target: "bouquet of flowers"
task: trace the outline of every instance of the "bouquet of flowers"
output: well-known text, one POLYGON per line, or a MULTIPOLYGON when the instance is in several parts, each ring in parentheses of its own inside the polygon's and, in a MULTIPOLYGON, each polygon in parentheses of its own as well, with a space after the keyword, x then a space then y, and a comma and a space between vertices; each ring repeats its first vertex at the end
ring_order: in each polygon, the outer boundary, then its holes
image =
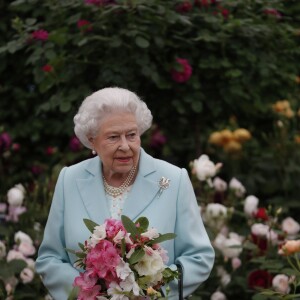
POLYGON ((73 285, 78 289, 78 299, 83 300, 94 299, 103 300, 107 299, 118 300, 141 299, 164 299, 160 291, 162 286, 166 285, 166 291, 169 291, 168 283, 178 277, 178 271, 173 271, 165 265, 168 259, 167 252, 160 245, 161 242, 172 239, 176 237, 174 233, 159 234, 155 228, 148 229, 149 225, 148 219, 144 217, 139 218, 134 224, 128 217, 122 215, 121 220, 107 219, 104 224, 99 225, 88 219, 84 219, 85 224, 92 234, 84 244, 78 243, 82 251, 75 251, 67 249, 78 257, 76 265, 84 270, 79 276, 75 278, 73 285))

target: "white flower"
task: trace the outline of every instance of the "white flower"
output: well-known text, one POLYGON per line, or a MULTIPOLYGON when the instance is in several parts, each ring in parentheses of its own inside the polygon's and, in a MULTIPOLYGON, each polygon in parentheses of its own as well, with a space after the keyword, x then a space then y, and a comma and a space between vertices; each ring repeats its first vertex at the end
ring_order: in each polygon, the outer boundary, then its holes
POLYGON ((273 288, 278 292, 284 294, 288 294, 290 290, 289 283, 289 277, 284 274, 278 274, 273 278, 272 283, 273 288))
POLYGON ((223 205, 218 203, 211 203, 209 204, 208 204, 203 215, 203 220, 205 223, 213 228, 219 229, 223 226, 228 216, 228 212, 227 208, 223 205))
POLYGON ((213 185, 216 191, 221 192, 223 192, 227 190, 227 183, 225 181, 218 177, 215 177, 213 180, 213 185))
POLYGON ((113 296, 109 299, 114 300, 129 300, 129 298, 123 294, 123 289, 115 282, 111 282, 107 291, 108 295, 113 296))
POLYGON ((20 277, 23 283, 26 284, 32 281, 34 277, 34 273, 32 269, 28 268, 24 268, 20 274, 20 277))
POLYGON ((33 244, 33 242, 30 236, 25 233, 21 231, 19 231, 15 233, 14 237, 14 241, 18 244, 23 242, 27 242, 28 243, 33 244))
POLYGON ((251 233, 257 236, 264 237, 266 238, 268 235, 268 233, 270 229, 268 225, 263 224, 259 223, 256 223, 251 226, 251 233))
POLYGON ((106 226, 105 224, 101 224, 103 225, 95 226, 95 227, 92 234, 90 239, 89 242, 92 247, 96 247, 94 246, 100 242, 98 241, 105 239, 106 237, 106 226))
POLYGON ((244 211, 246 215, 252 217, 257 211, 258 206, 259 202, 259 199, 256 197, 252 195, 250 195, 246 197, 244 205, 244 211))
POLYGON ((217 269, 217 276, 221 277, 220 278, 221 283, 224 287, 231 281, 231 277, 227 272, 222 266, 218 266, 217 269))
POLYGON ((32 243, 26 242, 28 241, 24 241, 19 244, 18 249, 20 252, 26 256, 31 256, 35 254, 36 250, 32 243))
POLYGON ((195 173, 197 177, 200 181, 204 181, 213 177, 216 173, 219 167, 214 164, 209 158, 207 155, 204 154, 200 156, 199 159, 195 159, 193 163, 192 164, 193 168, 193 172, 195 173))
POLYGON ((283 231, 290 235, 294 236, 295 235, 299 232, 300 228, 300 224, 291 217, 286 217, 282 222, 281 226, 283 231))
POLYGON ((14 206, 21 206, 23 202, 25 194, 25 190, 22 184, 18 184, 13 187, 14 188, 9 189, 7 193, 7 197, 9 205, 14 206))
POLYGON ((125 291, 132 291, 135 296, 137 296, 139 295, 139 291, 140 289, 138 285, 135 280, 135 278, 133 272, 131 272, 127 278, 124 281, 120 282, 120 287, 125 291))
POLYGON ((8 253, 6 258, 7 262, 9 262, 13 260, 22 260, 26 261, 26 259, 24 255, 20 252, 15 250, 10 250, 8 253))
POLYGON ((159 234, 156 228, 151 228, 150 230, 146 231, 146 232, 141 234, 141 236, 148 238, 151 240, 155 238, 159 237, 159 234))
POLYGON ((230 233, 229 236, 229 238, 225 239, 223 243, 223 247, 220 249, 224 257, 229 258, 231 258, 238 257, 242 251, 242 245, 241 238, 236 234, 230 233))
POLYGON ((126 235, 125 231, 121 230, 120 229, 113 239, 114 243, 119 244, 120 244, 122 240, 125 236, 126 235))
POLYGON ((146 251, 145 255, 142 258, 138 263, 134 265, 134 267, 140 276, 154 275, 163 270, 164 268, 164 264, 162 259, 158 252, 154 251, 152 255, 148 255, 146 251))
POLYGON ((35 268, 35 260, 34 260, 30 258, 26 258, 27 267, 31 268, 33 271, 35 268))
POLYGON ((226 295, 219 291, 215 291, 217 292, 214 292, 211 296, 210 300, 227 300, 226 295))
POLYGON ((50 296, 52 295, 47 294, 44 299, 45 300, 52 300, 54 299, 50 296))
POLYGON ((245 187, 242 184, 242 183, 235 178, 232 178, 229 183, 229 188, 235 191, 235 195, 238 197, 243 197, 246 191, 245 187))
POLYGON ((124 262, 122 258, 116 268, 116 272, 118 277, 119 278, 123 280, 127 277, 128 277, 130 273, 132 273, 131 269, 130 268, 129 264, 124 262))
POLYGON ((228 238, 221 233, 219 233, 216 237, 213 243, 215 247, 221 251, 224 257, 229 258, 231 258, 238 257, 242 251, 242 237, 234 233, 229 233, 229 238, 228 238))
POLYGON ((6 256, 6 248, 5 244, 1 241, 0 242, 0 259, 6 256))

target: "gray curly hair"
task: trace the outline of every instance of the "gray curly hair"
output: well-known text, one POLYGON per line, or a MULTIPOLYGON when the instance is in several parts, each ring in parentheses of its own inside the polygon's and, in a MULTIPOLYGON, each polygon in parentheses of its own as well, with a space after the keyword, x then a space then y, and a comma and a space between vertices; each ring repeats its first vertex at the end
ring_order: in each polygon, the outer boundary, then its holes
POLYGON ((134 93, 126 89, 115 87, 108 88, 105 88, 95 92, 89 96, 85 98, 73 120, 75 125, 74 130, 76 135, 84 146, 91 149, 93 148, 89 140, 92 137, 96 137, 99 131, 101 124, 101 122, 108 114, 122 112, 131 113, 135 116, 140 135, 142 135, 145 131, 151 127, 152 121, 152 115, 146 104, 134 93))

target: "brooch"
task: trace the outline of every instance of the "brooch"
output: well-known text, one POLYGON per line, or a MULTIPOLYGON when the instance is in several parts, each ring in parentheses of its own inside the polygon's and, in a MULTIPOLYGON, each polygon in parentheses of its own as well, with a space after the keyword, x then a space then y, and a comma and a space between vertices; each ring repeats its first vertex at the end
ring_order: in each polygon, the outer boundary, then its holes
POLYGON ((164 177, 162 177, 159 181, 158 183, 160 188, 158 192, 158 198, 160 197, 163 191, 163 190, 167 189, 170 185, 170 182, 171 180, 164 177))

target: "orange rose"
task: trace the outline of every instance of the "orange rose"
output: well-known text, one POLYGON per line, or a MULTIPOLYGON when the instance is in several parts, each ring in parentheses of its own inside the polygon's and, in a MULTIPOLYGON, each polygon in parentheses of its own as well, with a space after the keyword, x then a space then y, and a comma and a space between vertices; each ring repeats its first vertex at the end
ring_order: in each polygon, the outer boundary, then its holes
POLYGON ((290 240, 286 242, 279 251, 279 254, 284 255, 290 255, 295 253, 300 252, 300 240, 290 240))
POLYGON ((220 132, 214 132, 210 135, 209 139, 209 143, 220 146, 223 144, 223 140, 222 136, 220 132))
POLYGON ((238 152, 242 149, 242 145, 238 142, 234 140, 229 141, 225 146, 224 144, 224 151, 229 153, 233 153, 238 152))

